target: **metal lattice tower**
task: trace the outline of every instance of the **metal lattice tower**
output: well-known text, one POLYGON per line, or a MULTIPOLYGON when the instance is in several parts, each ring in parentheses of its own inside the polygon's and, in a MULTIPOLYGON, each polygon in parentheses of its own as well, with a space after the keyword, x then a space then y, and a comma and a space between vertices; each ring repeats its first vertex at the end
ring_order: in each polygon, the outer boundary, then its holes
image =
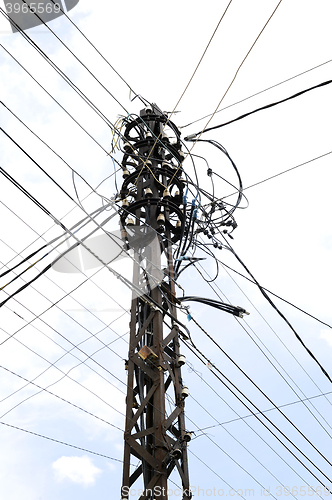
POLYGON ((122 163, 124 181, 121 190, 122 203, 121 220, 122 237, 126 244, 134 253, 133 285, 134 289, 131 310, 129 352, 126 367, 128 371, 123 477, 121 499, 126 500, 130 497, 130 488, 139 480, 143 482, 144 493, 140 496, 140 500, 168 499, 167 490, 168 479, 173 470, 177 469, 183 492, 183 499, 190 499, 187 453, 187 444, 192 437, 185 427, 184 404, 189 389, 182 384, 181 369, 185 357, 180 354, 179 335, 187 336, 179 329, 176 314, 176 302, 173 263, 173 245, 185 236, 185 211, 182 204, 185 183, 181 176, 183 157, 179 131, 156 106, 152 105, 142 110, 138 118, 127 123, 125 131, 124 155, 122 163), (171 413, 167 415, 165 409, 166 398, 173 403, 171 413), (172 136, 172 141, 163 132, 166 122, 172 136), (135 470, 131 467, 137 458, 140 463, 135 470))

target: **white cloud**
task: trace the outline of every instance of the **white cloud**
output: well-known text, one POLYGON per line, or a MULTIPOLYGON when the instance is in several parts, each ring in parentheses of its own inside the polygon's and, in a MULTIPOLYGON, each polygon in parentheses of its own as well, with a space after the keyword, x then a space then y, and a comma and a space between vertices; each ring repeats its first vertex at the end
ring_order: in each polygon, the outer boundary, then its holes
POLYGON ((326 340, 329 345, 332 346, 332 334, 331 330, 322 330, 320 336, 322 339, 326 340))
POLYGON ((95 484, 96 480, 101 474, 102 470, 95 466, 90 458, 86 456, 79 457, 75 456, 69 457, 63 456, 53 463, 52 465, 57 481, 63 481, 67 479, 77 484, 80 484, 85 487, 92 486, 95 484))

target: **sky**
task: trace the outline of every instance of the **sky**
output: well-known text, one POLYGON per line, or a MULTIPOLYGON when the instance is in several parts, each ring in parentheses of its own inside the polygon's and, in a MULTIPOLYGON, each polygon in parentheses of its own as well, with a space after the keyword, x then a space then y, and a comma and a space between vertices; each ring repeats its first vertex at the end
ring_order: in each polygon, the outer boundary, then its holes
MULTIPOLYGON (((51 269, 0 309, 0 472, 1 498, 13 500, 83 500, 120 498, 126 382, 124 363, 128 349, 130 291, 106 269, 95 268, 84 273, 64 274, 51 269)), ((331 384, 286 324, 261 294, 257 287, 221 264, 218 277, 210 287, 194 269, 182 274, 180 282, 187 294, 216 298, 216 294, 251 313, 242 320, 193 302, 190 313, 244 372, 240 372, 192 321, 181 315, 198 347, 259 409, 270 410, 273 404, 243 375, 247 374, 282 409, 289 421, 274 409, 267 415, 292 443, 279 434, 280 442, 236 398, 184 345, 180 347, 187 359, 182 376, 191 393, 186 402, 186 427, 195 433, 189 447, 190 481, 195 498, 287 496, 320 496, 320 480, 330 488, 331 462, 331 384), (288 444, 293 456, 280 441, 288 444)), ((184 137, 202 131, 210 118, 195 121, 215 111, 248 51, 279 2, 275 0, 232 0, 191 82, 192 75, 228 3, 221 1, 116 2, 82 0, 67 14, 106 59, 102 58, 63 15, 47 25, 25 32, 113 125, 122 115, 137 114, 143 106, 135 92, 169 113, 184 137)), ((331 89, 329 85, 201 136, 221 142, 239 168, 249 205, 234 214, 238 225, 231 244, 242 261, 262 286, 322 321, 325 325, 277 298, 270 296, 329 374, 332 346, 330 297, 332 236, 331 221, 331 89)), ((0 15, 1 103, 0 166, 69 228, 84 217, 84 213, 44 172, 90 212, 102 206, 102 198, 115 196, 114 165, 110 156, 112 133, 109 125, 82 99, 20 34, 11 32, 8 21, 0 15)), ((241 67, 209 126, 217 125, 331 79, 331 1, 283 0, 241 67)), ((63 232, 54 221, 2 176, 0 187, 0 259, 2 272, 63 232)), ((234 172, 224 156, 210 145, 197 143, 192 152, 205 157, 213 171, 236 183, 234 172)), ((50 263, 49 256, 1 292, 1 301, 50 263)), ((245 275, 245 270, 229 251, 216 249, 216 256, 226 265, 245 275)), ((212 189, 205 161, 196 159, 200 185, 212 189)), ((233 194, 232 188, 214 175, 216 193, 221 197, 233 194)), ((201 274, 213 277, 217 268, 212 258, 202 262, 201 274)), ((113 264, 117 271, 131 280, 132 268, 127 260, 113 264)), ((113 231, 119 229, 117 215, 112 208, 96 220, 115 214, 106 227, 113 231)), ((173 477, 168 498, 177 498, 179 478, 173 477)), ((10 274, 1 278, 1 287, 5 285, 10 274)), ((183 168, 192 169, 188 159, 183 168)), ((121 162, 121 151, 114 156, 121 162)))

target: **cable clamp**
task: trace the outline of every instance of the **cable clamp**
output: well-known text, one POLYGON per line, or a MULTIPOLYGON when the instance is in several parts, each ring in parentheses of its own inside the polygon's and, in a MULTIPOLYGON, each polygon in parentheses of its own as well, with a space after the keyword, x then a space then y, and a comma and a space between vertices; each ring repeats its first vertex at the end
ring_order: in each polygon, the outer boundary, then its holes
POLYGON ((188 136, 183 139, 187 141, 192 141, 196 139, 197 138, 197 134, 192 134, 188 136))

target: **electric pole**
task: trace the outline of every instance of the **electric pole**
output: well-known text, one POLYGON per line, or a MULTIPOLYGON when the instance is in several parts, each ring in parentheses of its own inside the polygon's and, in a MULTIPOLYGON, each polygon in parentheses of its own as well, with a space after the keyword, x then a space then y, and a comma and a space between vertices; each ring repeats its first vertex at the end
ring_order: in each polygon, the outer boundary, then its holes
POLYGON ((180 133, 177 128, 155 104, 142 110, 136 119, 127 122, 124 134, 124 154, 122 165, 124 182, 121 189, 122 207, 120 214, 122 238, 127 248, 133 250, 133 293, 131 309, 129 351, 126 367, 128 376, 127 390, 123 476, 121 499, 128 500, 133 484, 138 491, 136 481, 140 481, 143 492, 138 500, 167 499, 168 479, 173 470, 177 470, 183 499, 192 499, 189 484, 187 444, 192 437, 185 427, 184 404, 189 392, 182 382, 181 369, 185 359, 180 353, 179 335, 187 336, 181 330, 177 320, 175 286, 176 280, 173 267, 173 245, 185 237, 186 217, 183 196, 185 182, 181 175, 184 156, 181 150, 180 133), (166 400, 171 409, 166 413, 166 400), (170 132, 169 136, 165 134, 166 129, 170 132))

